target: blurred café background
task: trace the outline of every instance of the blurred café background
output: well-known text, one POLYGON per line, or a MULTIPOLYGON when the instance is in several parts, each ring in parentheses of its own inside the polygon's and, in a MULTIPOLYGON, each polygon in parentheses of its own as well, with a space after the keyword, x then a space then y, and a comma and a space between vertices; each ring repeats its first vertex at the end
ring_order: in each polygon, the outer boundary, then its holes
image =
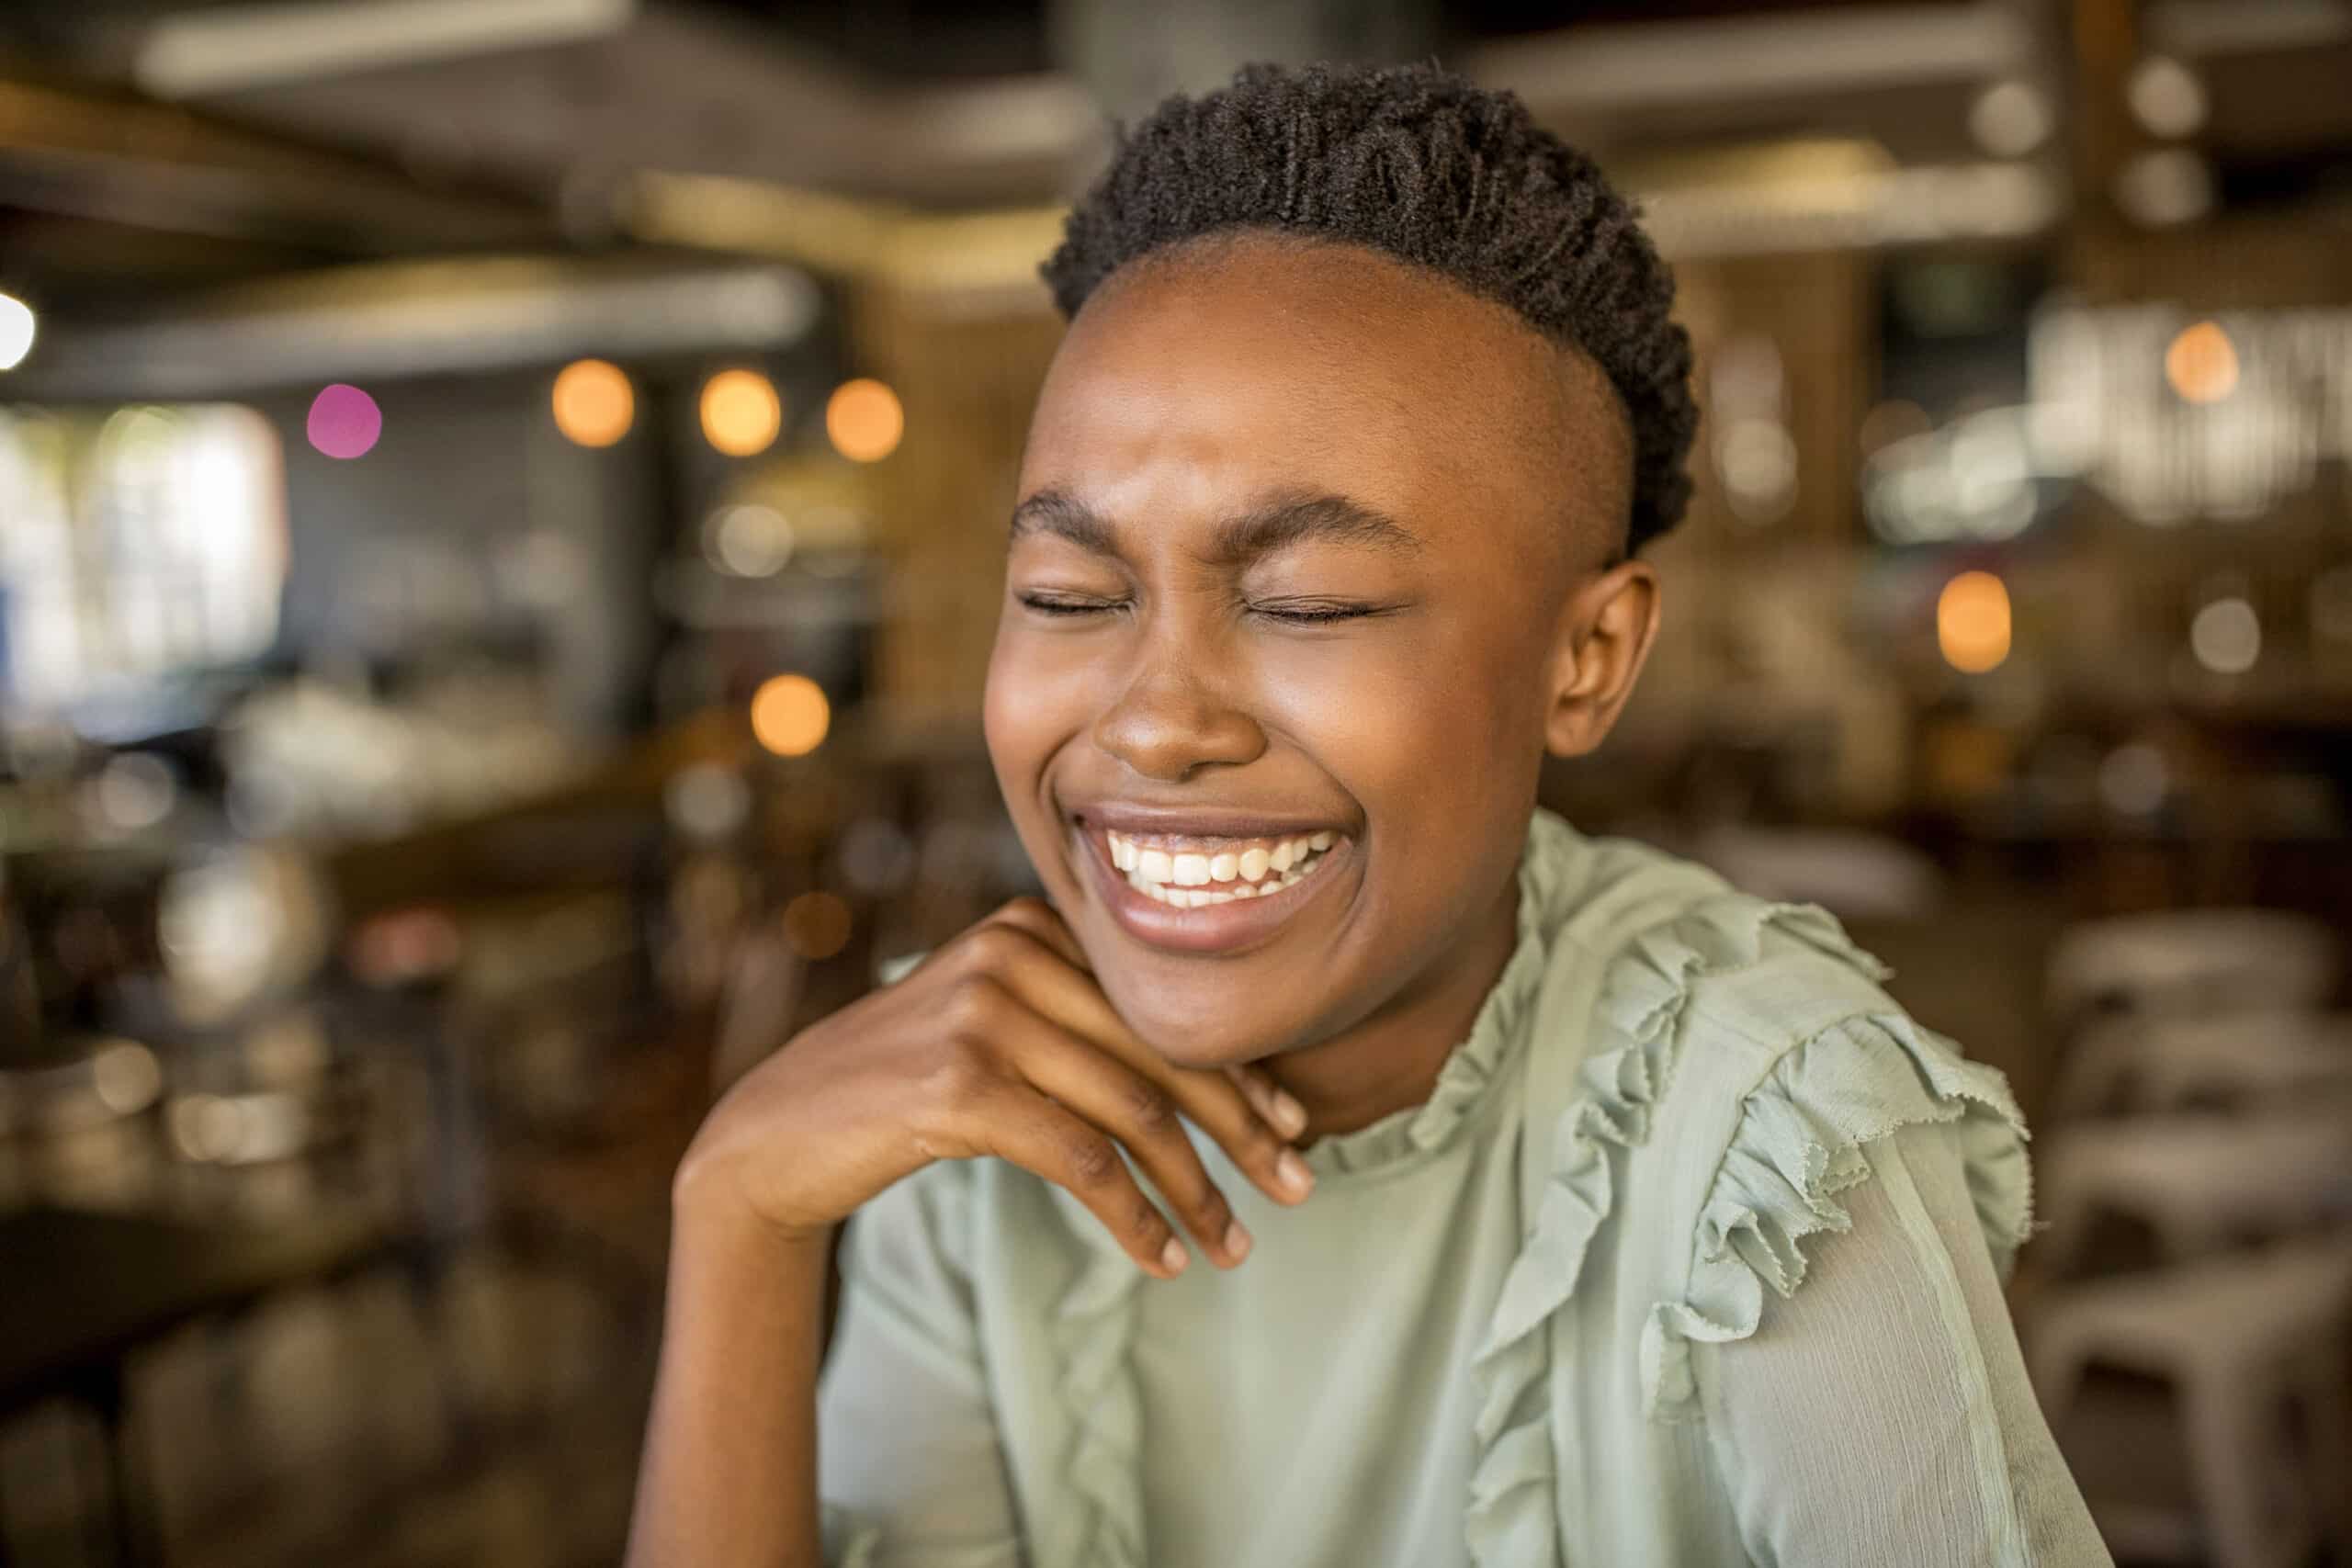
POLYGON ((2342 0, 40 0, 0 6, 0 1560, 11 1564, 589 1565, 618 1555, 657 1336, 669 1171, 711 1096, 768 1049, 1033 881, 998 800, 977 722, 1016 460, 1057 324, 1035 270, 1120 117, 1258 58, 1438 59, 1520 96, 1637 194, 1679 273, 1704 405, 1694 515, 1654 550, 1668 595, 1662 645, 1606 750, 1546 774, 1545 799, 1582 826, 1670 845, 1761 893, 1823 903, 1891 964, 1905 1005, 2008 1074, 2037 1129, 2039 1235, 2013 1292, 2048 1414, 2123 1562, 2352 1563, 2352 1027, 2341 949, 2352 899, 2352 11, 2342 0))

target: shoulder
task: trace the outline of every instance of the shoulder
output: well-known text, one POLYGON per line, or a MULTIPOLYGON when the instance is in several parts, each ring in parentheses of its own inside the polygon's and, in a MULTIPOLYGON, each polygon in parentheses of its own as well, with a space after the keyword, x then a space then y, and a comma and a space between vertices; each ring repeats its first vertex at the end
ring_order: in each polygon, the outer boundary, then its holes
POLYGON ((1607 1221, 1619 1303, 1643 1322, 1639 1380, 1648 1413, 1669 1420, 1692 1414, 1687 1344, 1753 1334, 1770 1294, 1792 1295, 1804 1279, 1804 1238, 1849 1224, 1838 1195, 1871 1176, 1865 1146, 1913 1124, 1952 1123, 1988 1245, 2005 1265, 2029 1228, 2025 1127, 2003 1077, 1911 1016, 1883 987, 1893 970, 1853 941, 1828 909, 1747 894, 1704 866, 1629 840, 1585 840, 1592 896, 1565 919, 1546 987, 1545 1024, 1582 1047, 1553 1057, 1577 1065, 1532 1094, 1532 1128, 1557 1127, 1544 1156, 1550 1181, 1578 1200, 1562 1202, 1563 1258, 1580 1262, 1584 1238, 1607 1221))
POLYGON ((1646 1158, 1658 1177, 1651 1185, 1678 1197, 1668 1233, 1688 1238, 1679 1254, 1662 1257, 1640 1349, 1645 1402, 1653 1415, 1673 1419, 1696 1414, 1688 1344, 1747 1338, 1755 1332, 1772 1297, 1791 1297, 1805 1280, 1807 1238, 1851 1228, 1841 1194, 1872 1177, 1867 1147, 1912 1126, 1951 1125, 1988 1247, 2004 1269, 2030 1230, 2030 1186, 2024 1121, 2000 1072, 1967 1058, 1959 1043, 1917 1021, 1883 988, 1893 971, 1849 938, 1835 917, 1816 905, 1775 903, 1733 890, 1701 899, 1635 939, 1601 993, 1617 1000, 1619 1027, 1648 1032, 1661 1085, 1646 1158), (1628 998, 1654 1010, 1645 1019, 1628 998))

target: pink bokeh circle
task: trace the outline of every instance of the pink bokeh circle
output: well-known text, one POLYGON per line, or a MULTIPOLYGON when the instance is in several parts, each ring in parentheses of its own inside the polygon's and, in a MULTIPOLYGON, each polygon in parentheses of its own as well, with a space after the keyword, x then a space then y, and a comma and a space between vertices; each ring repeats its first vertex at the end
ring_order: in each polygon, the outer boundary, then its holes
POLYGON ((377 444, 382 430, 382 414, 373 397, 356 386, 338 383, 327 386, 314 398, 307 420, 307 437, 315 449, 333 459, 355 459, 366 454, 377 444))

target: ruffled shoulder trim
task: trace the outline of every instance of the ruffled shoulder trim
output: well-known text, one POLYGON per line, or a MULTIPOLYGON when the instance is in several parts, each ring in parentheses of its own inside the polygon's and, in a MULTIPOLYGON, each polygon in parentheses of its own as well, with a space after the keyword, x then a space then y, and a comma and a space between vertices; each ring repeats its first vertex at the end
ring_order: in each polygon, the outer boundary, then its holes
POLYGON ((1474 1562, 1483 1565, 1529 1561, 1532 1545, 1554 1539, 1554 1462, 1547 1382, 1549 1342, 1542 1325, 1573 1294, 1589 1247, 1615 1201, 1611 1151, 1643 1145, 1673 1076, 1683 1019, 1698 979, 1760 963, 1767 929, 1777 928, 1875 979, 1892 972, 1849 940, 1834 916, 1817 905, 1768 901, 1719 883, 1668 919, 1644 928, 1606 962, 1591 1020, 1597 1037, 1550 1141, 1550 1167, 1528 1240, 1508 1275, 1473 1367, 1479 1458, 1473 1473, 1467 1539, 1474 1562))
POLYGON ((1698 1402, 1689 1348, 1693 1341, 1720 1343, 1750 1337, 1760 1324, 1767 1284, 1783 1297, 1792 1295, 1806 1276, 1805 1236, 1850 1230, 1852 1221, 1838 1195, 1871 1175, 1862 1145, 1912 1125, 1956 1122, 1971 1196, 1998 1267, 2005 1274, 2030 1229, 2031 1200, 2026 1127, 2003 1075, 1988 1066, 1965 1060, 1953 1042, 1893 1008, 1842 1019, 1785 1053, 1749 1094, 1700 1213, 1685 1299, 1657 1304, 1645 1325, 1640 1349, 1645 1396, 1649 1414, 1667 1420, 1693 1418, 1698 1402))

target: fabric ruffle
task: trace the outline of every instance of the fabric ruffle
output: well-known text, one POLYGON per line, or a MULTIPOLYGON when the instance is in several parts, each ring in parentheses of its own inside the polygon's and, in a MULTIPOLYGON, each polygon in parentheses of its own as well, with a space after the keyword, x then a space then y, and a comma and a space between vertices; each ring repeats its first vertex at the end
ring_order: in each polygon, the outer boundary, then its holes
POLYGON ((1547 1383, 1551 1350, 1543 1326, 1574 1292, 1588 1250, 1614 1201, 1611 1150, 1636 1147, 1649 1136, 1652 1111, 1668 1089, 1692 984, 1702 975, 1728 972, 1760 961, 1764 930, 1773 925, 1880 979, 1892 970, 1850 942, 1833 915, 1814 903, 1772 902, 1730 889, 1698 900, 1679 914, 1634 936, 1603 970, 1592 1020, 1600 1039, 1579 1071, 1577 1090, 1558 1122, 1551 1146, 1552 1163, 1529 1239, 1506 1278, 1494 1315, 1471 1368, 1478 1403, 1475 1434, 1481 1453, 1473 1473, 1467 1534, 1473 1562, 1490 1568, 1551 1558, 1555 1472, 1547 1383))
POLYGON ((1114 1568, 1140 1568, 1146 1561, 1139 1469, 1141 1433, 1140 1396, 1129 1359, 1141 1269, 1105 1239, 1092 1246, 1076 1280, 1057 1307, 1052 1325, 1060 1368, 1056 1392, 1069 1418, 1072 1436, 1065 1473, 1083 1509, 1073 1518, 1077 1549, 1056 1559, 1114 1568))
POLYGON ((1805 1236, 1851 1229, 1850 1216, 1838 1195, 1872 1174, 1862 1145, 1917 1123, 1956 1123, 1972 1198, 1997 1265, 2005 1274, 2030 1229, 2031 1203, 2024 1120, 1998 1071, 1963 1058, 1952 1042, 1896 1010, 1841 1020, 1787 1054, 1744 1101, 1742 1116, 1702 1207, 1687 1297, 1655 1307, 1645 1327, 1640 1350, 1646 1408, 1661 1419, 1688 1419, 1698 1414, 1690 1344, 1746 1339, 1759 1326, 1767 1284, 1784 1297, 1793 1294, 1806 1275, 1805 1236))

